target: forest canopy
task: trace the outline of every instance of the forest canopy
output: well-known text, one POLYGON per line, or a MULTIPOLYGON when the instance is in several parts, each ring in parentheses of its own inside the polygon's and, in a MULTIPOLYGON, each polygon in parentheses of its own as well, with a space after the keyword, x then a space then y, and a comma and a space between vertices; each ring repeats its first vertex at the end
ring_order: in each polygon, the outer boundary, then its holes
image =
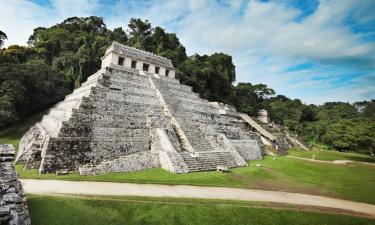
MULTIPOLYGON (((197 55, 187 56, 185 48, 174 33, 169 33, 160 27, 153 27, 149 21, 134 18, 130 20, 126 29, 119 27, 112 30, 108 29, 102 18, 94 16, 88 17, 71 17, 58 24, 47 28, 38 26, 29 37, 27 46, 11 45, 0 50, 0 129, 9 126, 37 112, 42 111, 61 100, 100 68, 100 58, 104 53, 105 49, 114 41, 152 52, 171 59, 177 71, 177 76, 182 83, 192 86, 194 91, 202 97, 211 101, 218 101, 233 105, 241 112, 256 116, 259 109, 268 109, 271 120, 298 134, 307 141, 312 141, 324 143, 340 151, 374 151, 375 145, 375 100, 359 102, 352 104, 340 102, 329 102, 320 106, 303 104, 299 99, 291 99, 282 95, 276 95, 275 91, 263 84, 239 83, 235 85, 236 77, 235 66, 230 55, 223 53, 215 53, 211 55, 197 55)), ((0 48, 7 38, 6 34, 0 30, 0 48)))

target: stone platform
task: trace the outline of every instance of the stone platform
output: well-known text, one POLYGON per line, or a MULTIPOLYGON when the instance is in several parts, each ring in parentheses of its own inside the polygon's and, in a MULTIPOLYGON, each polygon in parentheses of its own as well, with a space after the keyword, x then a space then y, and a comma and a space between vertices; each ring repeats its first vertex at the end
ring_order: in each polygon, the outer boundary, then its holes
MULTIPOLYGON (((54 172, 60 170, 80 171, 82 175, 100 174, 110 172, 124 172, 140 170, 148 168, 160 167, 175 173, 182 173, 211 170, 216 170, 218 166, 237 167, 246 165, 247 160, 262 159, 262 145, 258 134, 254 133, 248 125, 234 109, 227 110, 217 106, 213 106, 193 92, 191 87, 180 84, 178 80, 167 76, 173 68, 166 66, 165 75, 158 74, 115 64, 111 62, 103 65, 102 69, 89 77, 87 81, 61 102, 52 107, 39 123, 34 126, 22 137, 16 163, 22 163, 26 169, 37 168, 41 173, 54 172)), ((124 57, 127 62, 126 48, 123 49, 124 56, 112 56, 111 59, 124 57)), ((106 52, 107 59, 111 54, 106 52)), ((159 65, 151 65, 152 69, 159 65)), ((117 46, 117 50, 122 46, 117 46)), ((164 65, 173 65, 169 63, 164 65)))

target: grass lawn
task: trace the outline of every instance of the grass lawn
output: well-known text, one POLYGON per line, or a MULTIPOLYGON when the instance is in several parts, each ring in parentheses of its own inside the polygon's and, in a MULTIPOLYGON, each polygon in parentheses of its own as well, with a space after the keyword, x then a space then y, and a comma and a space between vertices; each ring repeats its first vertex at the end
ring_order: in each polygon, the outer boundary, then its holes
POLYGON ((184 174, 173 174, 159 168, 129 173, 113 173, 95 176, 81 176, 78 174, 72 174, 64 176, 57 176, 53 174, 47 174, 39 175, 36 170, 23 170, 17 166, 22 178, 46 179, 100 181, 124 182, 145 183, 170 184, 183 184, 213 186, 219 186, 251 188, 270 190, 294 192, 323 195, 358 201, 375 204, 375 196, 372 191, 375 190, 375 167, 367 165, 334 165, 309 162, 297 159, 284 157, 280 157, 275 160, 271 157, 265 157, 265 160, 255 161, 263 167, 256 167, 253 162, 249 162, 250 166, 246 167, 232 169, 231 173, 211 172, 204 172, 184 174))
POLYGON ((364 162, 371 162, 375 163, 375 158, 368 155, 358 153, 350 152, 341 152, 332 150, 314 149, 315 150, 307 151, 295 150, 289 151, 289 155, 299 157, 307 158, 312 159, 314 154, 316 160, 324 160, 328 161, 339 160, 348 160, 364 162))
MULTIPOLYGON (((220 186, 263 189, 270 190, 294 192, 323 195, 358 201, 375 204, 375 195, 373 194, 375 189, 375 166, 355 164, 347 165, 333 165, 303 161, 302 160, 284 157, 279 157, 275 161, 273 157, 267 157, 263 160, 249 163, 249 167, 237 168, 233 169, 231 173, 209 172, 205 172, 185 174, 173 174, 158 168, 129 173, 115 173, 96 176, 81 176, 77 174, 73 174, 65 176, 57 176, 53 174, 45 174, 41 175, 37 174, 37 170, 28 170, 24 171, 20 165, 16 167, 22 178, 46 179, 100 181, 124 182, 145 183, 172 184, 182 184, 212 186, 220 186), (262 164, 262 167, 256 167, 254 163, 262 164)), ((24 132, 42 116, 42 112, 25 122, 6 130, 0 131, 0 143, 7 143, 12 142, 18 145, 19 139, 24 132)), ((344 153, 329 151, 321 151, 314 153, 306 151, 302 152, 291 151, 291 155, 311 157, 308 154, 316 154, 316 159, 334 160, 335 159, 353 159, 369 161, 369 157, 360 154, 350 153, 344 153)))
POLYGON ((118 197, 93 198, 81 197, 76 198, 70 197, 65 197, 30 195, 27 200, 31 216, 32 224, 45 225, 100 225, 104 224, 119 225, 143 224, 162 225, 170 224, 193 225, 223 225, 227 224, 248 225, 252 224, 263 225, 267 225, 271 224, 276 225, 292 224, 296 225, 301 224, 312 225, 317 224, 321 225, 350 224, 357 225, 374 224, 374 220, 350 216, 301 211, 293 209, 274 209, 262 207, 256 203, 248 203, 231 201, 178 199, 156 198, 118 197))

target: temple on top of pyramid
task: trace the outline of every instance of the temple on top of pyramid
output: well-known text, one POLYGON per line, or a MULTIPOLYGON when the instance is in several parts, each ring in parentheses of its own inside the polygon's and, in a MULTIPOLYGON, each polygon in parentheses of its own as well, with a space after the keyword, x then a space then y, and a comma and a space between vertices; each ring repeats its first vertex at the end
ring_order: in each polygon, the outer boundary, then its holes
POLYGON ((102 62, 102 68, 109 67, 117 66, 131 68, 136 70, 143 75, 146 73, 153 73, 157 77, 160 75, 175 78, 175 70, 171 61, 171 60, 162 57, 149 52, 139 50, 135 48, 123 45, 117 43, 113 43, 106 51, 104 56, 101 58, 102 62))
POLYGON ((102 58, 102 68, 90 77, 62 101, 53 106, 45 116, 25 133, 21 140, 16 163, 23 164, 25 169, 38 168, 40 173, 56 172, 61 170, 78 171, 83 175, 99 174, 113 172, 125 172, 141 170, 148 168, 160 167, 174 173, 184 173, 246 166, 248 160, 261 159, 263 151, 262 136, 272 142, 274 137, 266 131, 255 132, 254 127, 259 130, 253 120, 245 115, 237 113, 235 109, 220 103, 211 103, 201 98, 188 86, 180 84, 175 77, 175 70, 170 60, 157 55, 113 42, 102 58))

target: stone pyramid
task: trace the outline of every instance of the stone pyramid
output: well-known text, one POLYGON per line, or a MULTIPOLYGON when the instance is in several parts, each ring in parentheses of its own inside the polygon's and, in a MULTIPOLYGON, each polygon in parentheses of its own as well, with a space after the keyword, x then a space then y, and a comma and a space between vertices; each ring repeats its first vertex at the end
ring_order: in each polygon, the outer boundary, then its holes
POLYGON ((141 170, 146 168, 161 167, 174 173, 183 173, 199 171, 215 170, 220 166, 229 168, 247 166, 246 160, 262 158, 262 145, 259 137, 234 109, 219 103, 211 103, 202 99, 188 86, 180 84, 174 77, 175 71, 170 60, 147 52, 113 42, 102 58, 102 68, 62 101, 53 106, 40 122, 31 127, 22 137, 16 163, 22 163, 26 169, 38 168, 41 173, 55 172, 61 170, 78 171, 83 175, 98 174, 110 172, 124 172, 141 170))

